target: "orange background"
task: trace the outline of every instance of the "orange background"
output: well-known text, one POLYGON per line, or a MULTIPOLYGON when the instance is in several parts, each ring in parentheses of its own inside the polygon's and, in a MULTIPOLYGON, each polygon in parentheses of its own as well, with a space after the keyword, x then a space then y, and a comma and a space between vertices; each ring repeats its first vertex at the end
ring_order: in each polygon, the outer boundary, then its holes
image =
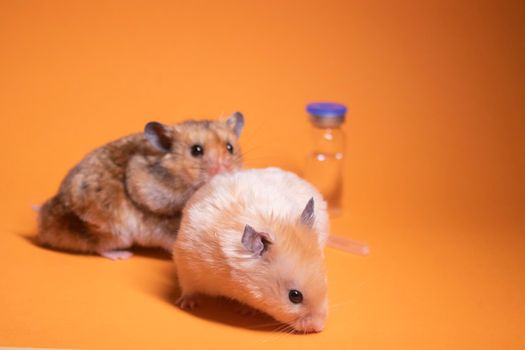
POLYGON ((0 157, 2 168, 0 175, 0 346, 31 346, 106 349, 125 348, 252 348, 315 349, 331 347, 358 349, 434 348, 439 349, 525 349, 525 287, 524 272, 525 86, 525 2, 483 1, 121 1, 0 1, 0 157), (345 128, 348 137, 343 216, 333 220, 333 232, 369 243, 372 255, 363 258, 328 249, 327 258, 331 310, 325 332, 306 336, 277 333, 261 327, 261 319, 237 316, 227 305, 211 301, 195 314, 182 312, 171 303, 176 290, 173 264, 158 254, 145 252, 123 262, 51 251, 36 247, 28 237, 35 235, 35 215, 30 206, 52 196, 65 173, 88 151, 112 139, 141 130, 147 121, 177 122, 187 118, 214 118, 240 109, 248 120, 242 138, 247 167, 275 165, 300 173, 309 143, 305 104, 316 99, 346 102, 350 110, 345 128))

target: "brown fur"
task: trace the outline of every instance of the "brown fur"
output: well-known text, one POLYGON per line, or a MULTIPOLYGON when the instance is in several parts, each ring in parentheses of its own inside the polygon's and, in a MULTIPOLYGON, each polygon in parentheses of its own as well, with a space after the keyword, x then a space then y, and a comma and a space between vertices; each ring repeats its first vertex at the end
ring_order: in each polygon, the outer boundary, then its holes
POLYGON ((69 172, 61 184, 58 193, 44 204, 39 213, 39 226, 38 239, 41 244, 59 249, 88 253, 103 253, 117 249, 126 249, 135 244, 146 246, 156 246, 171 250, 180 222, 181 209, 190 196, 216 173, 238 169, 242 166, 242 158, 237 141, 243 121, 242 115, 238 112, 225 121, 188 121, 172 126, 163 126, 162 133, 163 140, 169 140, 169 149, 159 149, 144 132, 119 139, 94 150, 69 172), (204 154, 199 157, 192 156, 190 147, 199 143, 204 149, 204 154), (228 142, 235 148, 232 155, 226 148, 228 142))

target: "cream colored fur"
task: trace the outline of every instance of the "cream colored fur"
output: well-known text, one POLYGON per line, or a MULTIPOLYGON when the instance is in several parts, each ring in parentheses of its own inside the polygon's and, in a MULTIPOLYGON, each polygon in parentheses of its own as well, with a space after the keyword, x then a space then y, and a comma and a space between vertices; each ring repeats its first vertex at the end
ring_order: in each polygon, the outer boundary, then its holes
POLYGON ((217 176, 195 193, 184 209, 180 231, 174 247, 174 257, 182 291, 181 306, 192 305, 195 294, 219 295, 232 298, 263 311, 300 331, 319 331, 323 328, 327 310, 326 281, 323 250, 329 231, 326 204, 317 190, 311 185, 294 174, 275 168, 246 170, 217 176), (262 256, 255 256, 240 242, 247 223, 257 231, 269 234, 272 243, 262 256), (314 223, 310 228, 301 221, 301 214, 310 198, 314 199, 314 223), (292 304, 287 296, 290 289, 296 289, 302 292, 305 300, 300 304, 292 304))

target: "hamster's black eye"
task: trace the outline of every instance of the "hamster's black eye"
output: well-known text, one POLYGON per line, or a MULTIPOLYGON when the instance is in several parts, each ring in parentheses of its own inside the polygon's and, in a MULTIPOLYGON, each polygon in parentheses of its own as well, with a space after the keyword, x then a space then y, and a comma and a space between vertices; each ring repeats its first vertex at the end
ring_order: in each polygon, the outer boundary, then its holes
POLYGON ((226 148, 230 154, 233 154, 233 150, 234 150, 233 146, 229 143, 227 143, 226 146, 226 148))
POLYGON ((204 150, 202 146, 198 144, 196 144, 191 147, 191 153, 193 157, 200 157, 204 154, 204 150))
POLYGON ((290 290, 289 293, 289 299, 292 303, 297 304, 301 303, 303 300, 303 296, 301 292, 297 290, 290 290))

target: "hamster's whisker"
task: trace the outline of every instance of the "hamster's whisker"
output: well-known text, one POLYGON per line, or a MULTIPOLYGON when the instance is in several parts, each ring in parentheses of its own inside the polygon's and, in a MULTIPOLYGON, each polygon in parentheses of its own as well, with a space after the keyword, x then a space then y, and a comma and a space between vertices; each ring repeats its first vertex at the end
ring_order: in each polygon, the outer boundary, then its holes
MULTIPOLYGON (((256 343, 261 344, 262 344, 277 340, 278 339, 284 335, 280 333, 279 333, 272 335, 268 336, 264 336, 259 339, 261 340, 256 343)), ((279 332, 278 331, 274 329, 273 331, 275 332, 279 332)))
POLYGON ((264 324, 259 324, 250 326, 249 328, 252 329, 256 330, 261 329, 272 327, 278 325, 275 323, 268 323, 264 324))
POLYGON ((266 337, 262 338, 260 342, 258 343, 266 343, 268 342, 277 340, 285 336, 294 335, 292 334, 300 333, 300 331, 296 331, 290 324, 285 323, 281 323, 278 327, 272 330, 277 333, 275 336, 266 337))
POLYGON ((278 326, 274 329, 274 332, 282 333, 284 332, 285 334, 290 327, 288 324, 282 324, 278 326))
MULTIPOLYGON (((248 155, 250 155, 250 156, 254 154, 255 149, 250 149, 252 150, 243 150, 241 154, 240 152, 240 156, 245 157, 248 155)), ((257 154, 256 152, 255 154, 257 154)))
POLYGON ((255 157, 249 156, 251 157, 246 157, 235 159, 238 160, 250 161, 259 160, 268 160, 272 158, 269 156, 261 156, 255 157))
POLYGON ((288 334, 293 334, 295 332, 295 328, 294 328, 288 324, 287 323, 286 327, 284 327, 283 331, 288 334))
POLYGON ((243 160, 243 156, 241 155, 236 155, 231 158, 233 158, 232 161, 234 162, 238 162, 242 160, 243 160))
POLYGON ((285 327, 281 330, 284 332, 288 334, 292 334, 296 331, 295 330, 291 325, 287 324, 285 324, 285 327))
POLYGON ((279 326, 279 327, 283 325, 283 323, 278 321, 274 321, 276 320, 270 322, 253 325, 252 328, 263 328, 273 326, 279 326))
POLYGON ((284 328, 284 331, 288 334, 292 334, 296 331, 295 330, 292 326, 288 325, 287 325, 288 326, 284 328))
POLYGON ((277 325, 276 326, 273 330, 276 331, 278 331, 285 328, 288 325, 284 324, 281 323, 277 325))
POLYGON ((253 147, 245 149, 244 148, 241 150, 241 154, 244 155, 248 153, 250 153, 261 148, 262 147, 253 147))
POLYGON ((264 343, 277 340, 285 336, 287 336, 291 334, 295 331, 290 325, 286 324, 282 324, 282 325, 274 329, 273 331, 277 333, 275 336, 271 336, 265 339, 264 339, 259 343, 264 343))

